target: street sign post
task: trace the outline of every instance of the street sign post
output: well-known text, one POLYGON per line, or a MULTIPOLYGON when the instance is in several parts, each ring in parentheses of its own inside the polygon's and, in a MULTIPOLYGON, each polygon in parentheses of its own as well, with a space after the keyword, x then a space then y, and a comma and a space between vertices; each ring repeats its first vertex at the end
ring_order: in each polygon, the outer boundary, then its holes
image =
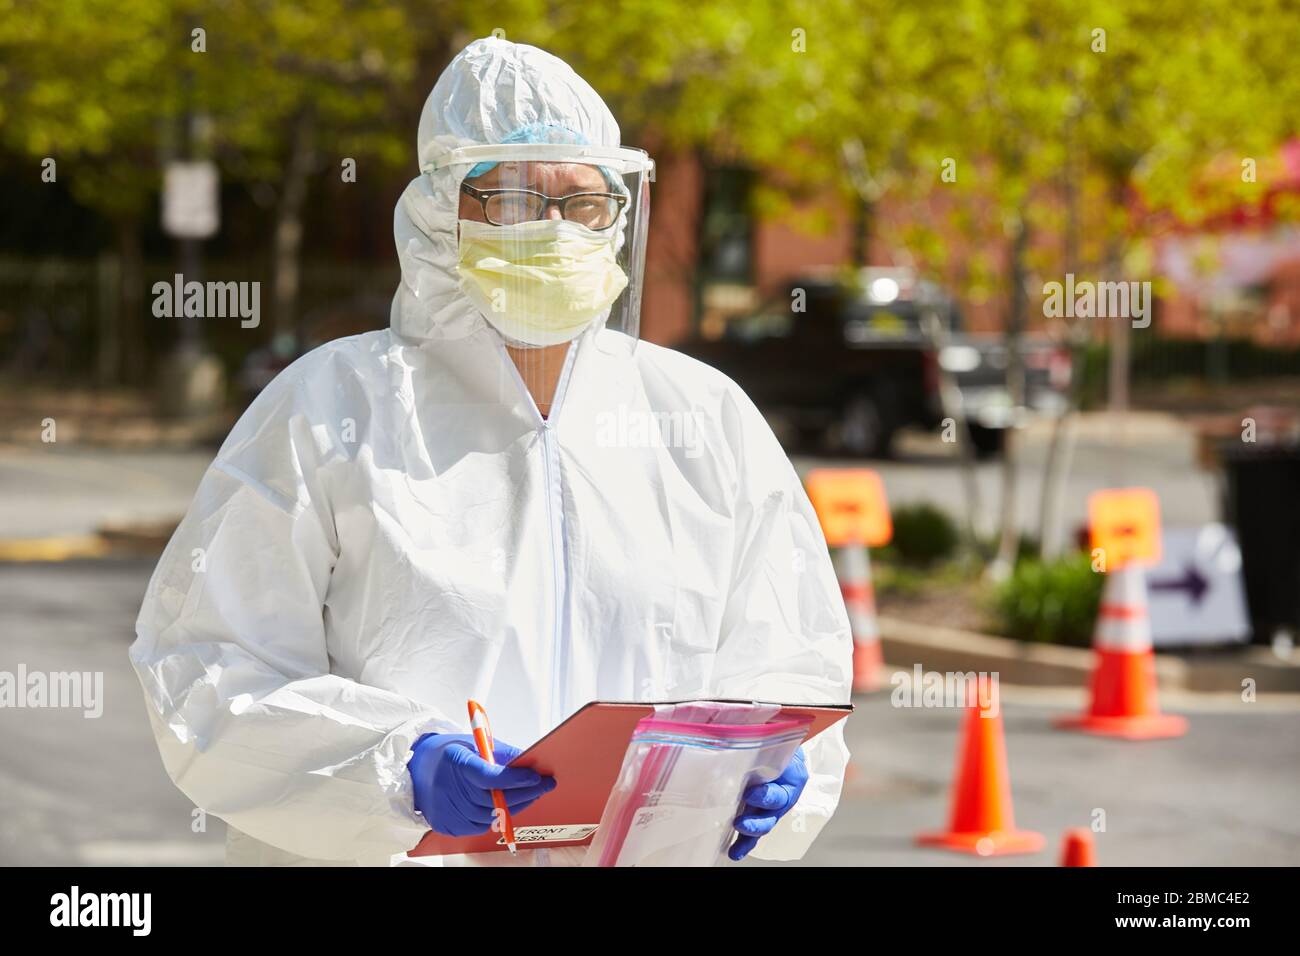
POLYGON ((162 211, 162 225, 167 235, 181 239, 205 239, 215 235, 219 228, 219 176, 215 164, 209 161, 175 161, 167 164, 164 175, 162 211))
POLYGON ((877 547, 887 544, 892 536, 892 524, 883 484, 878 474, 871 469, 845 469, 823 468, 810 472, 806 480, 807 492, 817 514, 829 546, 838 547, 851 545, 877 547))
POLYGON ((1131 564, 1150 565, 1160 559, 1160 527, 1159 500, 1150 488, 1100 489, 1089 496, 1088 505, 1091 547, 1104 553, 1105 571, 1118 570, 1131 564))

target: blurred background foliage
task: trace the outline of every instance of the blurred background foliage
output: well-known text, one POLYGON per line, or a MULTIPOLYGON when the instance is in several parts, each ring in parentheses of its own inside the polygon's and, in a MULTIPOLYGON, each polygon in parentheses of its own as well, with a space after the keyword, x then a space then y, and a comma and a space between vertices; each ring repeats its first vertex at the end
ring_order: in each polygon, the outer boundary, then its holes
MULTIPOLYGON (((1049 224, 1060 204, 1045 201, 1042 189, 1069 175, 1097 219, 1085 233, 1100 258, 1130 221, 1124 205, 1093 203, 1091 197, 1135 188, 1148 208, 1199 217, 1236 204, 1249 189, 1231 164, 1226 175, 1190 176, 1220 153, 1264 157, 1295 129, 1300 77, 1290 66, 1300 28, 1291 0, 1203 0, 1193 6, 1169 0, 922 0, 904 5, 875 0, 798 0, 769 7, 735 0, 634 0, 599 9, 575 1, 323 0, 301 5, 259 0, 0 0, 0 146, 21 155, 77 163, 70 183, 78 201, 116 221, 143 216, 159 184, 158 158, 175 149, 179 119, 192 111, 202 116, 201 146, 220 158, 224 175, 248 186, 285 190, 295 148, 326 142, 331 153, 413 168, 413 120, 440 67, 471 37, 493 33, 542 46, 571 62, 611 103, 629 142, 695 147, 785 173, 792 188, 835 185, 858 197, 931 192, 944 158, 957 161, 956 191, 978 192, 985 207, 978 216, 960 204, 942 224, 979 232, 1049 224), (206 53, 192 52, 190 30, 206 30, 206 53)), ((975 263, 971 282, 988 278, 975 263)))
MULTIPOLYGON (((600 8, 572 0, 317 0, 309 5, 259 0, 0 0, 0 176, 9 188, 0 255, 114 259, 120 271, 122 342, 143 342, 147 267, 177 255, 156 222, 163 168, 175 157, 214 159, 221 172, 223 230, 203 248, 228 278, 265 278, 267 324, 258 341, 290 336, 303 348, 301 315, 324 312, 345 288, 379 324, 397 272, 385 228, 400 183, 415 172, 415 128, 421 106, 440 70, 467 41, 490 33, 541 46, 567 60, 609 101, 629 142, 663 157, 690 153, 716 165, 763 171, 753 193, 758 215, 789 217, 811 232, 827 228, 826 209, 800 209, 800 200, 834 194, 856 226, 858 262, 874 236, 966 301, 1004 301, 1011 344, 1028 317, 1027 275, 1150 273, 1152 223, 1202 221, 1260 195, 1239 173, 1243 156, 1258 159, 1260 183, 1268 180, 1280 146, 1299 129, 1300 73, 1290 68, 1300 29, 1292 0, 999 0, 922 0, 904 5, 877 0, 801 0, 761 6, 739 0, 634 0, 600 8), (58 183, 36 189, 46 157, 58 160, 58 183), (359 165, 356 185, 341 184, 338 165, 346 157, 359 165), (303 279, 328 256, 330 268, 316 285, 303 279)), ((153 354, 126 347, 99 360, 101 380, 126 384, 146 379, 153 354)), ((250 339, 213 327, 206 345, 232 366, 250 339)), ((36 303, 19 266, 5 296, 36 303)), ((1078 329, 1076 367, 1087 372, 1100 345, 1087 355, 1078 329)), ((155 352, 167 349, 168 330, 151 330, 155 352)), ((1300 210, 1281 202, 1275 212, 1294 218, 1300 210)))
MULTIPOLYGON (((801 208, 801 200, 833 194, 856 226, 855 262, 867 262, 867 239, 875 236, 968 302, 1000 297, 1010 345, 1028 320, 1028 276, 1154 276, 1151 235, 1162 228, 1203 224, 1259 201, 1263 185, 1283 178, 1278 151, 1300 131, 1299 15, 1294 0, 919 0, 798 0, 768 5, 739 0, 629 0, 602 7, 578 0, 312 0, 0 0, 0 179, 7 188, 0 230, 0 340, 14 340, 30 312, 49 316, 49 367, 67 372, 97 366, 99 384, 140 385, 177 330, 147 325, 144 291, 177 250, 157 224, 163 169, 176 157, 213 159, 221 171, 223 228, 203 248, 224 279, 266 278, 269 321, 254 340, 232 324, 205 328, 206 346, 234 370, 255 342, 298 337, 304 312, 324 335, 349 333, 330 313, 346 295, 374 327, 382 323, 397 275, 386 226, 403 180, 416 173, 416 126, 422 105, 443 66, 472 38, 492 34, 546 48, 570 63, 610 103, 627 143, 753 173, 757 212, 825 229, 828 210, 801 208), (117 289, 121 325, 94 342, 71 313, 117 289), (70 259, 91 273, 111 257, 114 279, 73 284, 70 259), (357 183, 342 184, 339 163, 356 160, 357 183), (57 160, 57 183, 41 183, 42 162, 57 160), (1246 159, 1259 165, 1254 182, 1241 175, 1246 159)), ((1006 580, 993 603, 1006 631, 1031 638, 1073 633, 1094 598, 1073 558, 1045 563, 1022 560, 1008 492, 999 554, 1006 580)), ((1220 389, 1300 361, 1296 349, 1267 348, 1219 330, 1213 342, 1162 338, 1158 326, 1126 347, 1135 380, 1200 380, 1220 389)), ((923 570, 967 580, 951 520, 921 506, 895 512, 896 540, 881 562, 901 589, 923 570)), ((1073 406, 1096 406, 1104 399, 1112 346, 1066 324, 1051 331, 1074 348, 1073 406)), ((1270 212, 1279 223, 1300 221, 1300 200, 1281 195, 1270 212)))
POLYGON ((1053 560, 1022 557, 1007 580, 996 585, 989 596, 998 633, 1022 640, 1058 643, 1083 647, 1090 645, 1106 576, 1093 571, 1090 554, 1075 552, 1053 560))
POLYGON ((927 567, 954 555, 960 542, 960 536, 957 526, 947 513, 928 503, 900 505, 892 509, 893 536, 887 550, 887 555, 909 565, 927 567))

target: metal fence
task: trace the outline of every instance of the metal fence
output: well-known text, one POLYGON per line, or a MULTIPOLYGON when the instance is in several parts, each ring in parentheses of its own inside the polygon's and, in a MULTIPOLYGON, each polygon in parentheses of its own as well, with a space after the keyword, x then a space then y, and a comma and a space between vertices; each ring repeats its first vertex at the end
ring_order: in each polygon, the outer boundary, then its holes
MULTIPOLYGON (((154 284, 171 283, 178 269, 167 260, 145 261, 133 296, 122 296, 122 270, 116 257, 106 256, 92 261, 0 259, 0 373, 12 381, 95 384, 137 384, 125 369, 149 372, 179 337, 178 320, 153 315, 154 284), (123 303, 129 299, 137 303, 128 316, 123 303)), ((304 345, 387 325, 389 303, 401 275, 397 266, 315 261, 302 265, 295 326, 304 345)), ((257 327, 243 328, 238 317, 202 319, 200 333, 205 344, 233 372, 249 353, 269 343, 277 328, 270 270, 254 262, 208 260, 203 263, 203 280, 259 283, 260 311, 257 327)))

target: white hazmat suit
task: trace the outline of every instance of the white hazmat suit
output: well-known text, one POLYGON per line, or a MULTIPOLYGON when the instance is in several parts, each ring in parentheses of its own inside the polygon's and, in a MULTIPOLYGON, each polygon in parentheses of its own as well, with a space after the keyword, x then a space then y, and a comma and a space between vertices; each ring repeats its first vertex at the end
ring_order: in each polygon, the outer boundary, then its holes
MULTIPOLYGON (((852 638, 819 524, 793 469, 756 408, 733 382, 709 367, 659 346, 602 349, 600 339, 620 334, 595 324, 570 346, 549 418, 543 419, 497 334, 459 290, 456 275, 457 176, 444 170, 414 180, 398 204, 394 227, 403 276, 387 329, 330 342, 299 359, 262 392, 226 439, 151 579, 130 653, 167 772, 194 804, 229 823, 229 863, 387 863, 416 844, 429 828, 414 806, 407 764, 411 744, 425 732, 466 732, 466 698, 483 703, 498 739, 525 748, 588 701, 714 697, 814 703, 849 701, 852 638)), ((497 142, 511 130, 536 121, 575 129, 592 144, 618 146, 619 128, 601 98, 563 62, 534 48, 488 38, 473 43, 448 66, 425 105, 418 132, 421 163, 435 150, 497 142)), ((847 758, 841 723, 805 746, 811 777, 799 803, 753 851, 759 858, 792 859, 802 855, 837 805, 847 758)), ((432 858, 443 863, 534 863, 537 853, 432 858)), ((585 849, 550 850, 550 863, 579 863, 585 849)))

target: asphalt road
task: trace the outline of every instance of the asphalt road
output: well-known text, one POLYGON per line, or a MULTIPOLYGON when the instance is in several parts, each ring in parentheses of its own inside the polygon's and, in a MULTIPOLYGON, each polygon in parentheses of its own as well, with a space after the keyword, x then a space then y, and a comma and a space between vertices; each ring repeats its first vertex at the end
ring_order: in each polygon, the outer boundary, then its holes
POLYGON ((167 779, 150 732, 141 691, 126 655, 152 562, 103 561, 29 565, 0 565, 0 670, 14 672, 23 663, 29 672, 87 671, 104 673, 102 716, 87 719, 79 709, 0 709, 0 864, 48 865, 149 864, 176 865, 220 862, 224 855, 224 826, 215 820, 204 834, 191 833, 191 804, 167 779))
POLYGON ((1294 807, 1300 784, 1300 714, 1293 703, 1267 710, 1268 700, 1246 705, 1238 700, 1164 695, 1163 707, 1188 715, 1191 729, 1182 739, 1128 743, 1056 730, 1050 724, 1055 717, 1082 708, 1082 691, 1009 689, 1003 691, 1003 716, 1018 827, 1045 834, 1048 848, 1036 855, 982 859, 913 845, 916 834, 945 828, 959 721, 957 710, 892 708, 887 693, 860 699, 847 735, 852 757, 840 809, 804 861, 820 865, 1056 865, 1065 828, 1092 825, 1097 810, 1104 811, 1105 831, 1094 835, 1099 864, 1117 866, 1300 865, 1300 825, 1294 807))
MULTIPOLYGON (((1165 707, 1190 714, 1191 730, 1183 739, 1135 744, 1096 739, 1051 730, 1050 718, 1080 705, 1079 691, 1034 691, 1007 687, 1002 694, 1018 825, 1046 833, 1049 849, 1034 856, 982 860, 913 846, 916 832, 940 827, 946 816, 959 713, 955 710, 894 708, 887 693, 860 698, 847 730, 853 758, 840 810, 805 862, 829 865, 1052 865, 1062 829, 1091 823, 1095 809, 1105 810, 1106 830, 1096 838, 1102 865, 1300 864, 1300 827, 1294 808, 1300 784, 1300 718, 1293 699, 1171 698, 1166 694, 1165 707)), ((104 672, 103 716, 90 720, 73 710, 0 709, 0 864, 210 864, 222 860, 223 825, 213 818, 204 833, 192 833, 192 807, 165 777, 149 731, 140 690, 125 656, 151 562, 135 560, 0 566, 0 670, 104 672)))
POLYGON ((139 521, 150 522, 179 517, 185 512, 202 476, 215 453, 211 450, 173 451, 122 451, 55 444, 0 447, 0 539, 92 534, 105 523, 139 521))

